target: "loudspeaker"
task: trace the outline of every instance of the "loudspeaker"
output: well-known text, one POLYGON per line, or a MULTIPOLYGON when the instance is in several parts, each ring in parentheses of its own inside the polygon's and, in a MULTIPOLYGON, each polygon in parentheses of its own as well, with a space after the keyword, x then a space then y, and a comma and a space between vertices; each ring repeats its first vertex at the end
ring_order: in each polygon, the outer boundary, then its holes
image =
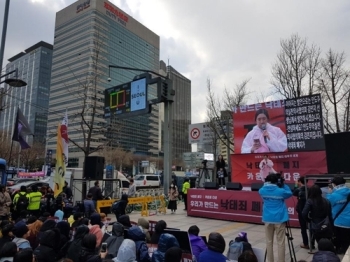
POLYGON ((229 182, 227 182, 226 185, 226 189, 229 190, 237 190, 239 191, 243 189, 241 188, 243 188, 241 183, 229 182))
POLYGON ((217 183, 215 182, 205 182, 204 184, 204 188, 207 189, 218 189, 219 187, 217 183))
POLYGON ((89 157, 85 157, 84 167, 85 173, 85 179, 92 180, 102 180, 103 178, 104 169, 105 159, 104 157, 96 156, 87 156, 89 157))
POLYGON ((263 183, 252 183, 251 186, 251 191, 258 191, 263 185, 263 183))
POLYGON ((350 173, 350 163, 349 159, 350 151, 350 132, 341 132, 343 133, 325 134, 326 155, 328 172, 329 174, 350 173))

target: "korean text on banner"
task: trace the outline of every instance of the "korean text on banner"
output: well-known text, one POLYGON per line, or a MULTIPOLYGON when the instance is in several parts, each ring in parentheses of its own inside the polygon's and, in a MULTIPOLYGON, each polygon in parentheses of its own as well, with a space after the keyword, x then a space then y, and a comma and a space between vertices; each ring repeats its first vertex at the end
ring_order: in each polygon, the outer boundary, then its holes
POLYGON ((54 195, 55 197, 61 193, 64 185, 65 179, 65 175, 66 167, 64 161, 64 152, 62 134, 61 124, 58 125, 57 136, 57 140, 56 159, 56 163, 54 179, 54 195))

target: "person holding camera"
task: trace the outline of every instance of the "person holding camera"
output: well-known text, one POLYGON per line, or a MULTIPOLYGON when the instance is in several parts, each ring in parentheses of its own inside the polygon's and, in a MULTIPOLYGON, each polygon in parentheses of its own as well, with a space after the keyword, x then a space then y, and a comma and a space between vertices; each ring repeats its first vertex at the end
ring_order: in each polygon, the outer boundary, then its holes
POLYGON ((332 215, 334 222, 335 243, 336 249, 338 254, 344 254, 348 248, 350 244, 350 207, 349 203, 350 197, 350 189, 346 185, 345 179, 341 176, 335 176, 332 181, 333 189, 330 189, 331 193, 327 195, 327 199, 330 201, 332 208, 332 215))
POLYGON ((285 233, 286 223, 289 219, 288 210, 284 200, 289 198, 293 195, 289 187, 283 183, 284 181, 280 174, 270 174, 266 177, 264 185, 259 191, 259 193, 263 201, 263 205, 262 222, 264 222, 265 226, 266 247, 267 251, 267 261, 274 262, 274 255, 273 248, 274 234, 276 233, 277 240, 278 244, 278 261, 285 261, 285 233))

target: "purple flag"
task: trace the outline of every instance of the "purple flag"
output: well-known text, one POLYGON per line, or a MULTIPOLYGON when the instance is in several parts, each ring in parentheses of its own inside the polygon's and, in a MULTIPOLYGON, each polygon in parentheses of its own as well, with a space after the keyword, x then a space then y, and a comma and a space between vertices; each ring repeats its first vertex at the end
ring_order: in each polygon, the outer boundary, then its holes
POLYGON ((28 144, 25 139, 25 136, 30 135, 32 135, 32 131, 31 130, 28 122, 24 116, 19 108, 18 108, 16 120, 12 140, 20 143, 21 149, 26 149, 31 147, 28 144))

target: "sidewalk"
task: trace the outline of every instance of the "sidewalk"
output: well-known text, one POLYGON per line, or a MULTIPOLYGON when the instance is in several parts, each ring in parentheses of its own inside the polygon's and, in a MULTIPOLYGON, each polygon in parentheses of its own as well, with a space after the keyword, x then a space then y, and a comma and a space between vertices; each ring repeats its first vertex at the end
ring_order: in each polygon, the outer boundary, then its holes
MULTIPOLYGON (((208 237, 211 232, 218 232, 222 234, 226 242, 226 249, 224 255, 227 253, 229 241, 233 239, 242 231, 247 232, 248 239, 252 246, 258 248, 265 250, 266 247, 265 242, 264 226, 260 225, 228 221, 194 217, 189 217, 185 211, 183 211, 184 206, 181 202, 175 215, 167 211, 167 214, 154 215, 144 218, 155 221, 162 220, 166 221, 168 227, 181 229, 182 230, 187 231, 190 226, 197 225, 200 229, 200 235, 205 235, 208 237)), ((308 250, 300 248, 302 241, 300 229, 291 228, 291 230, 294 240, 292 240, 295 251, 297 261, 302 260, 311 261, 313 254, 308 254, 308 250)), ((141 217, 140 212, 133 211, 129 216, 131 221, 137 222, 138 218, 141 217)), ((286 241, 286 261, 291 261, 290 255, 288 247, 288 242, 286 241)), ((275 241, 274 245, 275 257, 275 261, 277 261, 277 244, 275 241)), ((115 220, 115 216, 110 214, 109 217, 112 217, 112 221, 115 220)), ((349 255, 344 256, 349 258, 349 255)), ((343 255, 339 257, 342 259, 343 255)), ((343 260, 346 261, 350 261, 350 260, 343 260)))

